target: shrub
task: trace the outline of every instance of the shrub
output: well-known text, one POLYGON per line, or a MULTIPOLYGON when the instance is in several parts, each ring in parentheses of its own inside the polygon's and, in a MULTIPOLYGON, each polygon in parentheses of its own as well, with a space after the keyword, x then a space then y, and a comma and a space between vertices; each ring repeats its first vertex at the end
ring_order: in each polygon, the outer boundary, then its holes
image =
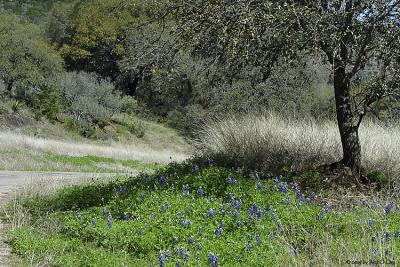
POLYGON ((119 100, 120 102, 120 95, 114 92, 114 87, 112 83, 106 80, 102 80, 95 75, 83 72, 78 73, 74 72, 66 73, 62 79, 60 89, 66 103, 66 113, 81 124, 93 126, 96 125, 103 127, 108 124, 112 116, 120 111, 119 100))

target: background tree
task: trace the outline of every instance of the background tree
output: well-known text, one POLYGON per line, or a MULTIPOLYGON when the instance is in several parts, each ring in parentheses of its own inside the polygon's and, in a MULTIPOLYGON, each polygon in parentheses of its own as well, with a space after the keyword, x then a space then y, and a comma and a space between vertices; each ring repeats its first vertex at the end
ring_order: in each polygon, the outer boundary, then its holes
POLYGON ((382 98, 395 94, 398 90, 398 76, 400 25, 400 1, 360 0, 343 0, 333 1, 323 0, 281 1, 241 0, 231 1, 227 0, 197 1, 177 2, 178 31, 187 44, 190 40, 194 55, 204 58, 213 58, 226 69, 233 79, 248 65, 261 67, 262 79, 268 79, 272 68, 280 58, 293 59, 301 52, 324 53, 326 61, 330 64, 333 77, 337 121, 342 143, 343 157, 341 163, 350 169, 355 177, 360 177, 361 153, 358 130, 363 118, 373 103, 382 98), (359 74, 369 66, 376 66, 365 81, 359 74))
POLYGON ((22 22, 17 17, 0 12, 0 80, 2 80, 6 88, 6 93, 10 96, 16 97, 26 101, 32 104, 33 96, 38 93, 43 89, 52 87, 57 75, 62 71, 63 64, 61 57, 57 54, 40 34, 39 28, 31 24, 22 22))

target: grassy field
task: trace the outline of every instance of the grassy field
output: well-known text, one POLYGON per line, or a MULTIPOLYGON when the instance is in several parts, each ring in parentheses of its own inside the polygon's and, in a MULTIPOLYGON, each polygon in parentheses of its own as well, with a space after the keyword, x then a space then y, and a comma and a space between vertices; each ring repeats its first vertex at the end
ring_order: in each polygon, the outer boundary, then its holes
POLYGON ((190 163, 172 164, 153 175, 141 175, 137 177, 115 180, 108 183, 95 183, 63 188, 52 194, 29 196, 20 195, 10 204, 15 212, 11 218, 26 218, 17 222, 8 237, 14 253, 20 256, 18 264, 40 266, 263 266, 342 266, 352 262, 361 262, 365 265, 379 262, 384 266, 397 264, 400 251, 400 216, 397 205, 390 200, 382 201, 368 195, 360 199, 361 194, 357 195, 357 204, 349 209, 334 200, 331 195, 322 192, 318 194, 301 190, 294 182, 292 177, 277 177, 272 181, 258 180, 258 176, 244 177, 227 169, 216 167, 200 166, 190 163), (25 217, 17 214, 30 214, 25 217))
POLYGON ((122 129, 118 130, 118 139, 94 140, 84 138, 69 132, 59 126, 49 124, 35 125, 13 129, 6 129, 0 130, 0 170, 47 171, 71 171, 94 172, 122 172, 152 170, 163 164, 173 161, 180 161, 186 158, 192 149, 184 139, 171 129, 155 123, 143 121, 146 130, 144 136, 140 138, 134 136, 122 129))

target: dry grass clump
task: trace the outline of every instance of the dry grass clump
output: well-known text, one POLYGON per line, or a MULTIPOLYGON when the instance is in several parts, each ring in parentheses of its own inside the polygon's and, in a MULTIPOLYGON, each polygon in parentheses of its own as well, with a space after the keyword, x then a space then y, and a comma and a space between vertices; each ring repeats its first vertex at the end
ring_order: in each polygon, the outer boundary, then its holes
MULTIPOLYGON (((204 154, 209 155, 232 165, 253 170, 272 170, 287 166, 294 170, 302 170, 337 161, 342 157, 340 138, 336 123, 332 121, 318 122, 311 120, 290 120, 270 113, 262 115, 255 115, 231 116, 226 118, 214 120, 204 127, 200 133, 196 145, 204 154)), ((366 172, 381 171, 393 179, 400 178, 400 129, 395 127, 391 128, 385 128, 371 122, 364 122, 360 129, 360 135, 362 146, 362 164, 366 172)))

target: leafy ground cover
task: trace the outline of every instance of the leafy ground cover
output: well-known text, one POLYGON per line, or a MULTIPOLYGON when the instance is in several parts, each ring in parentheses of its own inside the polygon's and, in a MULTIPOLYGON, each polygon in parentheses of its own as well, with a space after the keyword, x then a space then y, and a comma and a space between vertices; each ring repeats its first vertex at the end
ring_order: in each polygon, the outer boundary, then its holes
POLYGON ((41 264, 56 266, 275 266, 314 265, 338 266, 350 263, 381 264, 396 264, 400 250, 400 214, 395 203, 389 200, 382 209, 374 208, 367 202, 355 209, 337 210, 328 203, 324 203, 317 193, 302 191, 296 183, 279 176, 272 180, 265 180, 256 172, 254 176, 244 177, 228 169, 214 166, 199 166, 190 161, 179 164, 171 164, 151 175, 145 174, 130 178, 122 178, 106 183, 97 183, 63 188, 51 196, 21 199, 21 205, 31 213, 31 219, 22 226, 11 231, 9 237, 13 251, 31 264, 41 264))

